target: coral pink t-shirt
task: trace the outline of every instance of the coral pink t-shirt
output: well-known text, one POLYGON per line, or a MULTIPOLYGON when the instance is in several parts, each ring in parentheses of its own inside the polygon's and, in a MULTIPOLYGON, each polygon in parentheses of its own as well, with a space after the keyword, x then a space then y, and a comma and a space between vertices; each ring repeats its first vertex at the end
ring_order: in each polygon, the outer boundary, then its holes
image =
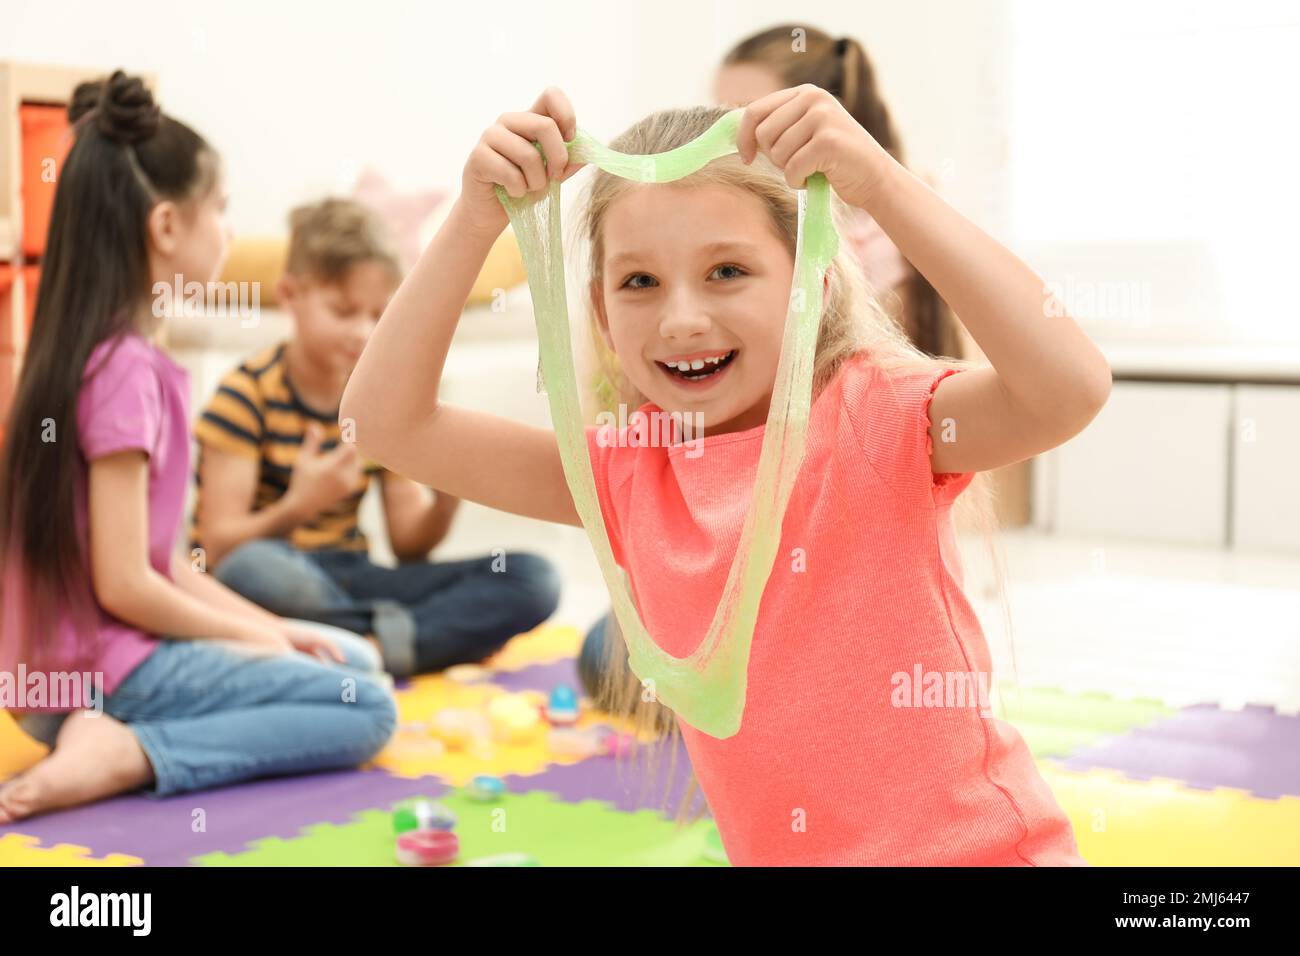
MULTIPOLYGON (((679 720, 688 752, 733 865, 1081 865, 1072 829, 1018 733, 1008 723, 982 715, 979 694, 959 691, 988 679, 992 661, 978 621, 961 588, 961 568, 949 508, 974 474, 931 474, 928 408, 934 388, 952 369, 884 373, 859 354, 845 363, 813 404, 803 463, 789 502, 778 557, 761 602, 748 669, 747 703, 739 733, 719 741, 679 720), (936 683, 952 687, 947 696, 932 692, 936 683)), ((635 603, 651 636, 670 655, 689 656, 706 634, 731 565, 751 495, 765 426, 703 438, 703 446, 626 447, 626 436, 607 424, 586 428, 597 488, 614 555, 628 574, 635 603)))
MULTIPOLYGON (((77 427, 80 456, 75 488, 76 519, 84 563, 89 574, 87 483, 89 462, 123 450, 140 450, 148 455, 148 537, 150 565, 161 574, 171 578, 170 562, 180 524, 189 475, 190 449, 187 372, 138 334, 127 334, 96 346, 86 364, 77 401, 77 427)), ((87 669, 103 676, 95 682, 106 696, 157 647, 157 640, 96 607, 95 633, 79 641, 71 620, 65 619, 50 650, 37 660, 24 661, 28 670, 62 671, 87 669)), ((17 645, 12 640, 17 607, 6 600, 11 610, 4 617, 4 634, 0 636, 0 661, 9 662, 17 645)), ((21 570, 10 562, 5 584, 6 597, 21 593, 21 570)), ((25 708, 31 710, 65 710, 69 707, 53 701, 52 706, 25 708)))

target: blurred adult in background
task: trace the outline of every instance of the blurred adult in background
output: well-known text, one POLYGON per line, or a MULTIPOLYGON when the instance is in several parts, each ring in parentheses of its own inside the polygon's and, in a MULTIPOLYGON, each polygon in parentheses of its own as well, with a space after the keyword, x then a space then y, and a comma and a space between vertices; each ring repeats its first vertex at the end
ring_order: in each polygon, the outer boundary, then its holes
MULTIPOLYGON (((852 37, 835 38, 817 28, 783 23, 741 40, 727 52, 715 76, 714 95, 719 104, 745 105, 774 91, 809 83, 831 92, 847 110, 897 161, 906 165, 904 150, 888 108, 881 96, 870 59, 861 44, 852 37)), ((863 210, 853 210, 850 223, 842 236, 861 263, 867 279, 916 346, 929 354, 958 356, 960 346, 955 323, 930 283, 908 262, 872 217, 863 210)))

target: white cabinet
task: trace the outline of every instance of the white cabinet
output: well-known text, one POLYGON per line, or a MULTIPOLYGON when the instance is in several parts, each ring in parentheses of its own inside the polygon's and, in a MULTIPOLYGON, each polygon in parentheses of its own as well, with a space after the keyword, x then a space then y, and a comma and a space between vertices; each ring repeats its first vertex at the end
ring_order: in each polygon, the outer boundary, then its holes
POLYGON ((1040 459, 1039 515, 1045 528, 1061 534, 1085 537, 1102 536, 1188 544, 1221 545, 1227 541, 1228 442, 1232 386, 1171 383, 1116 382, 1107 406, 1080 435, 1040 459))
POLYGON ((1108 404, 1081 435, 1036 460, 1034 474, 1034 524, 1043 530, 1077 537, 1107 537, 1150 542, 1212 546, 1300 554, 1300 386, 1283 385, 1116 381, 1108 404))
POLYGON ((1300 553, 1300 386, 1240 385, 1236 387, 1236 406, 1234 414, 1231 527, 1233 544, 1240 548, 1300 553))

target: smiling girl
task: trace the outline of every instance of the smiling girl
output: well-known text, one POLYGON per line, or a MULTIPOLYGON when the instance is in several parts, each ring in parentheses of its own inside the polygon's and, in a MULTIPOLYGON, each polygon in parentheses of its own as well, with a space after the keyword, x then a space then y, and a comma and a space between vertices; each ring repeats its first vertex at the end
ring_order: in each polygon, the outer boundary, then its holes
MULTIPOLYGON (((764 96, 746 107, 738 132, 738 151, 671 185, 643 185, 598 172, 592 183, 583 223, 591 248, 590 306, 599 334, 617 359, 618 391, 638 410, 704 416, 703 452, 626 441, 606 426, 586 431, 596 486, 614 556, 627 573, 638 612, 658 646, 676 658, 690 655, 709 628, 749 506, 777 368, 791 284, 798 223, 797 190, 813 172, 823 172, 843 203, 867 210, 960 315, 992 364, 979 367, 933 361, 912 348, 872 301, 860 298, 842 257, 828 271, 805 455, 784 520, 779 554, 802 556, 774 568, 763 595, 749 659, 747 701, 740 732, 719 740, 678 719, 692 763, 733 864, 1081 865, 1071 828, 1014 728, 982 713, 977 701, 909 707, 894 694, 899 673, 988 674, 992 662, 978 620, 962 592, 950 510, 976 472, 1023 460, 1069 439, 1094 417, 1109 395, 1110 368, 1078 326, 1045 299, 1043 283, 1029 268, 907 172, 825 90, 803 85, 764 96)), ((575 114, 563 94, 551 88, 529 112, 505 114, 488 129, 469 157, 457 206, 385 312, 347 388, 340 413, 355 420, 359 445, 385 465, 450 494, 542 520, 579 525, 553 432, 442 403, 438 386, 457 319, 487 251, 508 220, 493 187, 520 198, 576 173, 563 142, 576 134, 575 114)), ((624 154, 660 153, 704 134, 727 110, 701 108, 653 113, 609 144, 624 154)))

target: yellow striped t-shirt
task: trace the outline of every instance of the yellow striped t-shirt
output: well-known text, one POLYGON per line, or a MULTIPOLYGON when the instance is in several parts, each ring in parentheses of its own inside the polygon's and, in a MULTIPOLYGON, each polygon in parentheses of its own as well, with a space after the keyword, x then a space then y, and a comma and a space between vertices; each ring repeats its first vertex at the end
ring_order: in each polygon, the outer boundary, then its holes
MULTIPOLYGON (((336 411, 321 412, 304 405, 287 377, 283 342, 248 359, 225 376, 194 428, 201 456, 206 447, 258 459, 261 465, 253 509, 258 510, 275 502, 286 492, 308 421, 317 421, 323 430, 322 451, 328 451, 342 440, 336 411)), ((361 479, 352 494, 291 533, 289 539, 294 546, 306 550, 330 549, 367 550, 368 544, 358 525, 358 508, 372 477, 386 473, 382 467, 366 460, 361 479)), ((196 519, 192 529, 192 546, 201 547, 201 532, 196 519)), ((196 470, 197 497, 201 500, 203 489, 196 470)))

